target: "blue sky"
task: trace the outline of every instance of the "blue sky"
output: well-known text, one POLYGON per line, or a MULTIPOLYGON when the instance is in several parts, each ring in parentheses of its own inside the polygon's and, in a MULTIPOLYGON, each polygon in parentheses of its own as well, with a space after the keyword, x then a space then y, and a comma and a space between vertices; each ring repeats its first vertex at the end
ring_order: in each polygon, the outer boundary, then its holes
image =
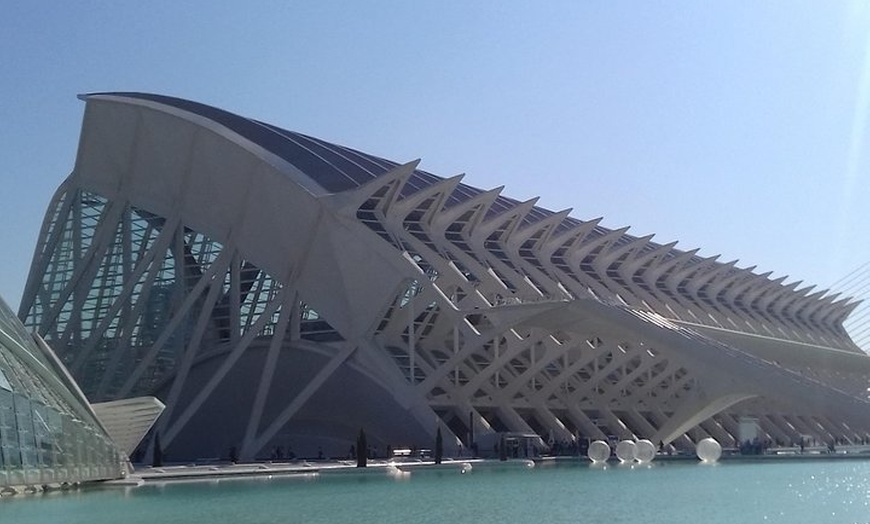
POLYGON ((465 183, 484 188, 505 185, 505 194, 521 200, 540 195, 539 205, 556 210, 572 207, 575 218, 603 217, 606 227, 632 226, 633 235, 656 234, 655 240, 731 260, 825 288, 870 259, 870 129, 870 6, 862 2, 632 2, 463 2, 455 1, 290 2, 35 2, 10 0, 0 4, 0 295, 17 308, 45 208, 55 189, 72 169, 83 107, 75 94, 96 91, 130 90, 162 93, 192 99, 401 162, 422 157, 422 168, 443 176, 466 173, 465 183))

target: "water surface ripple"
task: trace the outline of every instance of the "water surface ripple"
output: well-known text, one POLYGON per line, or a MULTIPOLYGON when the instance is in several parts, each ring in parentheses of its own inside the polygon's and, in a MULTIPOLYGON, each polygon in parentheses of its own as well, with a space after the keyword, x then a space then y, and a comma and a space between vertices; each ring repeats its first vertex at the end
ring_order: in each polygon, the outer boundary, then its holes
POLYGON ((150 484, 137 488, 101 488, 0 499, 0 524, 205 523, 211 524, 280 523, 419 523, 472 522, 476 524, 533 523, 792 523, 870 523, 870 461, 847 460, 817 461, 737 462, 707 466, 694 463, 654 463, 650 466, 596 468, 576 462, 527 468, 520 463, 475 466, 473 470, 463 475, 458 465, 439 469, 415 469, 408 475, 389 475, 383 468, 303 477, 272 477, 150 484))

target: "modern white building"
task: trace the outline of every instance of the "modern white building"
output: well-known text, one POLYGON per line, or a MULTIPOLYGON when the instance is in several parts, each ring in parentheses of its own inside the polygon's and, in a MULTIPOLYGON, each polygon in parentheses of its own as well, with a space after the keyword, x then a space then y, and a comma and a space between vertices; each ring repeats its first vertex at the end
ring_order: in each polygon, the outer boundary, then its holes
POLYGON ((462 183, 463 176, 444 178, 419 170, 417 161, 400 164, 191 101, 138 92, 82 95, 86 108, 76 164, 48 208, 18 316, 50 343, 92 400, 105 401, 138 395, 155 395, 168 405, 156 428, 170 460, 236 456, 245 460, 276 453, 346 455, 362 427, 373 447, 431 447, 439 425, 452 446, 494 441, 493 434, 541 435, 542 440, 567 443, 586 438, 644 438, 682 448, 710 435, 726 446, 736 445, 742 419, 758 419, 759 436, 772 443, 791 444, 803 439, 857 443, 870 437, 870 404, 866 398, 870 358, 852 342, 841 325, 857 303, 697 254, 574 217, 569 210, 555 211, 462 183))

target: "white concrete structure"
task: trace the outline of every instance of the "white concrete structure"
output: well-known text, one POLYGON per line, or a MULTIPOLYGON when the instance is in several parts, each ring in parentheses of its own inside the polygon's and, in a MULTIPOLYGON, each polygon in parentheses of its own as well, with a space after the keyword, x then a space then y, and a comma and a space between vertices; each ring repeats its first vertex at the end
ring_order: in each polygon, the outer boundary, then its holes
POLYGON ((114 443, 128 456, 132 454, 165 408, 164 404, 154 397, 138 397, 91 404, 92 409, 114 443))
POLYGON ((787 444, 809 434, 821 441, 866 439, 870 433, 870 408, 866 390, 870 360, 850 339, 841 325, 856 303, 710 258, 614 230, 555 211, 462 184, 462 175, 444 179, 417 169, 417 162, 398 164, 196 103, 156 95, 113 93, 88 95, 76 167, 51 201, 18 315, 51 343, 93 401, 154 394, 168 406, 158 425, 163 446, 173 458, 226 457, 233 447, 240 459, 267 456, 278 448, 308 455, 321 446, 327 455, 345 454, 363 426, 373 446, 431 446, 439 423, 445 428, 445 451, 493 432, 535 433, 562 443, 578 439, 645 439, 688 449, 707 436, 734 446, 741 416, 757 417, 762 437, 787 444))

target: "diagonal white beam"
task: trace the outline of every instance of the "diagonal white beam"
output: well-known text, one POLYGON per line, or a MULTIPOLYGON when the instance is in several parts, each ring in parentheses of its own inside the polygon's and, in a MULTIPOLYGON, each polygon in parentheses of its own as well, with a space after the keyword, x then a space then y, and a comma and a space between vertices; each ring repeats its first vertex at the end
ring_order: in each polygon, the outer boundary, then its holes
POLYGON ((173 440, 213 392, 256 337, 281 304, 285 292, 281 288, 272 300, 268 302, 257 321, 245 334, 224 360, 206 384, 191 401, 177 420, 173 421, 172 425, 167 429, 164 446, 170 444, 173 440))
POLYGON ((314 395, 339 366, 347 360, 358 347, 352 343, 347 343, 343 349, 333 356, 325 366, 319 370, 301 392, 297 395, 293 399, 259 436, 252 442, 248 448, 242 450, 242 457, 251 457, 260 449, 267 444, 310 398, 314 395))
MULTIPOLYGON (((294 292, 289 304, 283 304, 280 317, 268 349, 267 357, 264 362, 256 394, 246 428, 241 449, 243 458, 249 458, 248 453, 255 439, 257 430, 260 426, 263 411, 273 379, 278 360, 291 318, 299 314, 299 309, 293 306, 298 300, 298 296, 294 292)), ((257 450, 253 450, 250 455, 251 459, 257 450)))

